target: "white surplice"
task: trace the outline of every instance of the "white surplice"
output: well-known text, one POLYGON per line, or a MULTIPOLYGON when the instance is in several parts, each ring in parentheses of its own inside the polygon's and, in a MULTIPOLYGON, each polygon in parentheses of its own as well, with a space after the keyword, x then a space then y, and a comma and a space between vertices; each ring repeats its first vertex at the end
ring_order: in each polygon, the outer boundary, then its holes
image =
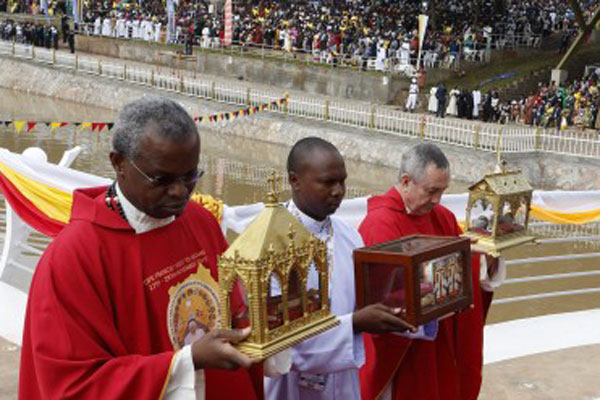
MULTIPOLYGON (((316 237, 328 243, 329 255, 333 250, 333 257, 328 257, 332 262, 330 280, 330 291, 331 311, 340 319, 340 325, 295 346, 292 350, 292 366, 290 372, 278 378, 265 378, 265 398, 269 400, 318 400, 347 400, 360 399, 360 389, 358 372, 365 359, 362 335, 353 333, 352 316, 355 306, 354 265, 352 255, 353 249, 364 246, 362 240, 356 229, 352 228, 336 217, 329 217, 323 221, 317 221, 300 212, 291 200, 287 207, 316 237), (321 388, 314 389, 300 383, 315 380, 325 385, 321 388)), ((308 276, 308 282, 318 281, 315 270, 315 277, 308 276)))

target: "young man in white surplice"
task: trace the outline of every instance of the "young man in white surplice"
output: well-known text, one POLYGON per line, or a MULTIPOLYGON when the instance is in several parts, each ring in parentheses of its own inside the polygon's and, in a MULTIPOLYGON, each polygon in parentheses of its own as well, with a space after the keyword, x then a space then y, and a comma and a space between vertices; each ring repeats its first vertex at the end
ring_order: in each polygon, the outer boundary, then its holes
MULTIPOLYGON (((294 145, 288 157, 287 168, 293 198, 286 204, 289 211, 319 239, 326 243, 328 250, 329 291, 332 311, 340 319, 340 324, 334 328, 295 346, 292 350, 291 371, 283 376, 265 379, 265 397, 270 400, 301 399, 360 400, 359 369, 364 362, 364 351, 361 332, 375 333, 415 329, 398 317, 399 310, 380 304, 374 304, 355 312, 354 267, 352 253, 354 249, 364 245, 357 231, 332 214, 337 210, 345 194, 345 182, 347 175, 343 158, 335 146, 320 138, 310 137, 301 140, 294 145)), ((315 269, 311 269, 308 278, 309 289, 318 287, 318 277, 315 269)), ((271 286, 274 295, 279 289, 278 283, 274 281, 271 286)))

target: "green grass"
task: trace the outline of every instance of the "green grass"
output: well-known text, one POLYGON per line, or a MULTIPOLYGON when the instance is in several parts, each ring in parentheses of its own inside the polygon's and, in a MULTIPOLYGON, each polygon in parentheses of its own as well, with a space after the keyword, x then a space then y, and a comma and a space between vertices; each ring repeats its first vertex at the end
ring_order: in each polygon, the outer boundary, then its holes
POLYGON ((546 68, 555 66, 560 60, 560 56, 554 52, 547 52, 540 50, 533 50, 530 55, 518 57, 503 57, 494 60, 490 63, 469 71, 464 76, 460 76, 457 72, 456 76, 445 81, 446 87, 463 87, 474 88, 487 79, 493 78, 506 73, 513 72, 517 73, 509 78, 488 83, 480 87, 481 90, 488 90, 492 88, 502 88, 508 86, 513 82, 525 77, 529 77, 534 72, 546 68))
MULTIPOLYGON (((510 86, 513 82, 517 82, 522 78, 527 79, 533 72, 545 69, 552 69, 560 62, 562 55, 554 51, 547 51, 536 49, 532 49, 525 55, 510 57, 508 51, 505 57, 499 57, 493 60, 493 62, 469 71, 463 77, 458 74, 444 82, 448 88, 455 86, 473 88, 487 79, 495 77, 508 72, 515 72, 517 74, 507 79, 491 82, 481 87, 483 91, 495 88, 501 89, 510 86)), ((577 53, 572 56, 570 61, 566 65, 567 68, 578 60, 589 60, 591 62, 600 60, 600 42, 595 42, 581 47, 577 53)), ((549 79, 549 73, 547 77, 549 79)))

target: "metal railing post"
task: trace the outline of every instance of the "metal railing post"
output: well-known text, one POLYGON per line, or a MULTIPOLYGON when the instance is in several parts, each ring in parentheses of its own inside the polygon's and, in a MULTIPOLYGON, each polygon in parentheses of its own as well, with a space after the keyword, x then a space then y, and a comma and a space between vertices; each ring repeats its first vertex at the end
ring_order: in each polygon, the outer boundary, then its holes
POLYGON ((15 53, 16 53, 15 49, 16 45, 15 46, 15 42, 13 39, 12 44, 12 56, 15 57, 15 53))
POLYGON ((35 61, 35 46, 32 45, 31 57, 33 61, 34 59, 35 61))
POLYGON ((376 109, 374 104, 371 104, 370 109, 369 119, 368 126, 370 129, 374 129, 375 127, 375 115, 376 109))
POLYGON ((497 152, 497 162, 499 165, 501 161, 501 157, 502 149, 501 151, 502 139, 502 125, 500 124, 498 124, 498 137, 496 146, 497 146, 496 150, 497 152))
POLYGON ((283 109, 284 113, 288 113, 289 107, 289 100, 290 96, 288 92, 286 92, 284 97, 285 99, 284 105, 283 109))
POLYGON ((425 137, 425 131, 426 117, 423 113, 421 120, 420 127, 420 136, 423 141, 425 137))
POLYGON ((155 73, 153 68, 151 71, 150 84, 151 86, 155 86, 155 73))
POLYGON ((56 63, 56 50, 54 49, 52 49, 52 60, 51 64, 53 67, 56 63))
POLYGON ((179 90, 182 94, 183 93, 185 89, 184 80, 183 73, 180 77, 180 81, 179 83, 180 87, 179 90))
POLYGON ((75 54, 74 59, 74 68, 75 72, 78 72, 78 56, 79 55, 75 54))
POLYGON ((330 100, 328 99, 326 99, 324 105, 324 112, 323 119, 327 121, 328 119, 329 121, 329 114, 330 100))
POLYGON ((98 60, 98 74, 101 75, 102 75, 102 67, 101 60, 98 60))
POLYGON ((540 150, 541 146, 541 131, 540 126, 536 126, 535 133, 535 150, 538 151, 540 150))
POLYGON ((123 79, 124 81, 127 80, 127 65, 125 64, 123 64, 123 79))
POLYGON ((214 99, 216 98, 215 81, 212 81, 211 83, 209 97, 210 99, 214 99))
POLYGON ((475 130, 474 135, 475 135, 474 140, 474 146, 475 150, 478 150, 479 148, 480 139, 479 135, 480 131, 480 124, 476 124, 475 126, 475 130))
POLYGON ((246 92, 246 100, 245 104, 249 106, 250 104, 251 106, 251 88, 249 87, 247 87, 246 92))

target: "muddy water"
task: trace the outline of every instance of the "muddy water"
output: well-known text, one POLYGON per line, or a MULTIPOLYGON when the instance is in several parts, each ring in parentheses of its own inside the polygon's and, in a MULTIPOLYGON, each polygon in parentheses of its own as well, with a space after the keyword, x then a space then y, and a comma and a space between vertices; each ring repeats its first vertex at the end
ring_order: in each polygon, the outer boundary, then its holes
MULTIPOLYGON (((201 164, 207 173, 198 184, 197 190, 221 198, 228 205, 245 204, 263 200, 267 188, 265 179, 272 170, 283 172, 289 147, 242 138, 227 136, 203 128, 201 164)), ((0 146, 15 152, 21 152, 28 147, 37 146, 45 150, 51 162, 58 162, 64 151, 76 145, 84 145, 85 151, 74 161, 73 168, 109 178, 115 176, 107 159, 110 148, 110 133, 105 130, 99 133, 86 130, 77 131, 72 127, 59 128, 54 133, 47 126, 37 126, 32 132, 16 134, 12 126, 4 129, 0 124, 0 146)), ((115 111, 92 107, 4 90, 0 90, 0 120, 19 120, 61 122, 109 122, 115 119, 115 111)), ((544 314, 600 307, 600 293, 587 294, 520 301, 514 303, 493 305, 488 321, 495 322, 544 314)), ((351 198, 384 191, 396 178, 396 169, 348 161, 347 197, 351 198)), ((600 276, 591 276, 506 284, 496 292, 495 299, 570 290, 600 286, 600 276)), ((523 263, 509 267, 509 278, 515 278, 594 270, 599 269, 599 257, 589 259, 553 261, 533 264, 523 263)), ((600 252, 600 242, 591 240, 521 247, 506 254, 508 259, 600 252)), ((26 290, 30 278, 21 271, 7 271, 1 279, 11 282, 26 290)), ((581 236, 580 232, 560 227, 552 235, 559 236, 581 236)), ((448 192, 459 193, 466 191, 467 183, 454 182, 448 192)), ((42 249, 48 240, 36 235, 30 242, 42 249)), ((589 235, 599 234, 600 228, 591 226, 589 235)), ((34 265, 37 257, 29 257, 25 264, 34 265)))

